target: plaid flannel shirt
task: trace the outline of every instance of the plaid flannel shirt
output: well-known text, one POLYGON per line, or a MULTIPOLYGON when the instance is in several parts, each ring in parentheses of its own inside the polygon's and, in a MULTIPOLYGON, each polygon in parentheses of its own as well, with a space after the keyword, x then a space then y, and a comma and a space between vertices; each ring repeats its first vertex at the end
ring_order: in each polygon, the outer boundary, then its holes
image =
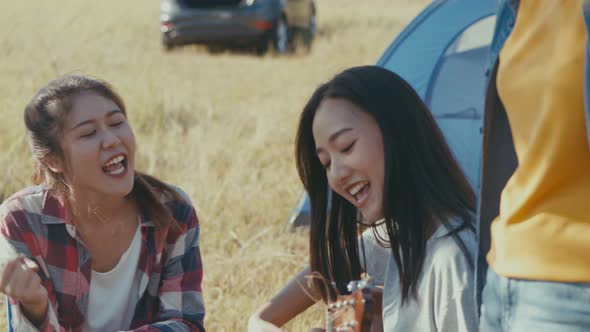
MULTIPOLYGON (((81 240, 77 236, 68 211, 56 197, 40 186, 25 189, 5 201, 0 207, 0 254, 6 256, 6 251, 23 254, 36 262, 40 268, 38 274, 49 295, 49 305, 48 314, 41 326, 33 326, 21 312, 18 302, 9 298, 12 320, 8 323, 17 331, 82 331, 86 317, 91 279, 91 257, 81 240)), ((186 195, 180 191, 188 202, 172 201, 166 203, 180 227, 175 227, 165 230, 156 229, 152 222, 145 216, 141 217, 142 246, 135 277, 139 285, 139 298, 131 324, 131 329, 135 331, 204 331, 203 322, 205 313, 201 289, 203 271, 199 246, 199 227, 196 213, 186 195)))

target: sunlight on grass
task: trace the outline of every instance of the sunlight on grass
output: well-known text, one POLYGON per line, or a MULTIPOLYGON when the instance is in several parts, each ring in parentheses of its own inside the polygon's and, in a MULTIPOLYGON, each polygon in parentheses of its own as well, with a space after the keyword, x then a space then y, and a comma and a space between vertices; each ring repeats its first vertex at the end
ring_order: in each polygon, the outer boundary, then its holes
MULTIPOLYGON (((275 292, 307 262, 307 231, 292 233, 286 231, 286 220, 301 189, 294 165, 293 150, 294 134, 299 112, 315 87, 341 70, 354 65, 373 64, 397 33, 427 4, 428 0, 318 0, 318 37, 310 54, 281 57, 273 55, 259 56, 237 52, 227 52, 212 56, 201 47, 192 46, 165 53, 160 45, 157 1, 135 0, 117 1, 111 0, 88 2, 65 0, 57 2, 23 0, 3 2, 0 18, 6 28, 0 39, 0 134, 0 163, 3 169, 1 195, 7 196, 30 183, 30 154, 23 138, 22 110, 32 95, 48 80, 67 73, 82 73, 100 77, 112 83, 124 96, 138 140, 138 168, 183 188, 191 197, 197 207, 202 227, 201 246, 205 271, 203 287, 207 310, 206 327, 211 331, 243 331, 249 314, 275 292)), ((322 306, 318 305, 286 326, 288 331, 303 331, 322 324, 322 306)), ((6 328, 4 316, 0 314, 0 329, 6 328)))

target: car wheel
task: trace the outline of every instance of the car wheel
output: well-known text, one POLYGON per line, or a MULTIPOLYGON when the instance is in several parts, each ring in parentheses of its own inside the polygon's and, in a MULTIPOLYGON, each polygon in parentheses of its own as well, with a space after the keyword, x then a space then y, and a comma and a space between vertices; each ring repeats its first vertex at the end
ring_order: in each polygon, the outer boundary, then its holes
POLYGON ((276 21, 275 26, 273 33, 273 46, 275 51, 279 54, 285 54, 289 52, 290 44, 290 36, 288 26, 284 16, 281 15, 276 21))
POLYGON ((266 54, 269 48, 269 43, 268 39, 264 38, 255 44, 254 49, 255 53, 260 56, 262 56, 266 54))

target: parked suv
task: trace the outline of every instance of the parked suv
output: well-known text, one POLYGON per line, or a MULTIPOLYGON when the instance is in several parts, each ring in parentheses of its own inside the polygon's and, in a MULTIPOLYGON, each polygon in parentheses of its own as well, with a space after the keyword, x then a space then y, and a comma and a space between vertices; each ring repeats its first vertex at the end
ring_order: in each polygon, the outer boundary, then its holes
POLYGON ((203 44, 209 46, 210 51, 232 46, 254 46, 259 53, 267 52, 270 44, 278 53, 287 53, 294 50, 295 46, 300 44, 309 50, 316 31, 317 22, 315 0, 161 0, 161 28, 162 44, 165 50, 169 50, 177 46, 189 44, 203 44), (302 43, 294 43, 299 37, 302 43))

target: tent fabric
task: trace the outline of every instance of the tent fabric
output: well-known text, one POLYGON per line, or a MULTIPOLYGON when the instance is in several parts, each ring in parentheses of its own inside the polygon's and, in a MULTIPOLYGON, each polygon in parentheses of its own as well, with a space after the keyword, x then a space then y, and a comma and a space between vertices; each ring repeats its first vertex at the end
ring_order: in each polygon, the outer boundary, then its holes
POLYGON ((395 72, 409 82, 424 100, 431 83, 431 77, 435 71, 442 56, 459 35, 472 25, 482 19, 494 14, 495 2, 490 0, 444 0, 434 1, 421 12, 398 36, 379 59, 377 65, 387 68, 395 72))
MULTIPOLYGON (((430 109, 446 139, 452 151, 475 191, 479 191, 481 156, 482 126, 488 52, 493 33, 495 4, 495 0, 435 0, 428 6, 396 37, 377 62, 378 65, 393 71, 405 79, 416 91, 430 109)), ((310 204, 305 192, 299 200, 288 221, 293 226, 308 225, 310 216, 310 204)))
POLYGON ((476 49, 454 54, 444 60, 438 73, 434 79, 426 102, 429 106, 450 147, 473 188, 478 192, 479 184, 481 157, 481 131, 483 116, 485 80, 480 78, 485 76, 485 71, 487 48, 481 47, 476 49), (458 80, 460 84, 453 84, 458 80))

